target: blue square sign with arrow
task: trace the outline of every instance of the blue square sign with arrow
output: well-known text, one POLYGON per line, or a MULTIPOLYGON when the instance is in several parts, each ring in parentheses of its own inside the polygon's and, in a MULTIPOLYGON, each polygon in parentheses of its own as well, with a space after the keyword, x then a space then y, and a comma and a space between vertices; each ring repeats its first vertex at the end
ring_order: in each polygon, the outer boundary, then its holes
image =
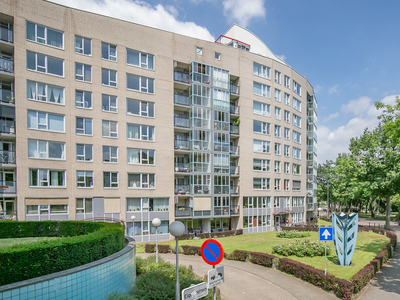
POLYGON ((333 228, 331 227, 320 227, 319 230, 319 241, 333 241, 333 228))

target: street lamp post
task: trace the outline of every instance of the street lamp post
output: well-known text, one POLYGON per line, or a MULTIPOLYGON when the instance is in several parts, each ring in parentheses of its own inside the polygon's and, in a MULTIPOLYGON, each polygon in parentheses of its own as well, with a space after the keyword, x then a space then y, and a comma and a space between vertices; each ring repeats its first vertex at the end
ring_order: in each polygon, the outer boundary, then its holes
POLYGON ((179 278, 179 271, 178 266, 179 268, 178 257, 178 238, 184 233, 185 229, 185 227, 183 223, 179 221, 174 221, 174 222, 170 224, 169 229, 170 233, 175 237, 176 241, 176 283, 175 292, 176 296, 175 299, 178 300, 180 299, 180 295, 179 278))
POLYGON ((135 239, 135 235, 134 222, 136 218, 136 217, 137 216, 133 215, 132 214, 131 219, 133 223, 133 236, 135 239))
POLYGON ((152 221, 152 225, 156 228, 156 263, 158 263, 158 226, 160 226, 161 222, 162 221, 158 218, 154 218, 152 221))
POLYGON ((319 228, 320 226, 320 212, 322 209, 320 206, 318 209, 318 214, 319 224, 319 228))
POLYGON ((329 189, 330 183, 327 183, 327 217, 329 218, 330 209, 329 200, 329 189))

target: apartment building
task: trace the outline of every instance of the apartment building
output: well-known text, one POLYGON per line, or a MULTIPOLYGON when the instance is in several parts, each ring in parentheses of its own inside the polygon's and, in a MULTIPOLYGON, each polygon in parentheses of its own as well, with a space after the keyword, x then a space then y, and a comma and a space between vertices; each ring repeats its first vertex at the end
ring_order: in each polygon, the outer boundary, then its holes
POLYGON ((128 235, 134 235, 138 241, 154 240, 155 230, 150 221, 157 216, 161 221, 159 239, 169 239, 168 224, 176 219, 185 223, 187 232, 222 231, 244 228, 244 233, 273 230, 273 226, 279 224, 301 224, 313 217, 316 201, 316 114, 317 104, 312 86, 304 77, 271 52, 259 38, 243 27, 234 25, 214 42, 210 42, 66 7, 41 0, 3 0, 0 9, 0 112, 1 158, 0 215, 6 218, 15 213, 19 220, 121 220, 125 222, 128 235))

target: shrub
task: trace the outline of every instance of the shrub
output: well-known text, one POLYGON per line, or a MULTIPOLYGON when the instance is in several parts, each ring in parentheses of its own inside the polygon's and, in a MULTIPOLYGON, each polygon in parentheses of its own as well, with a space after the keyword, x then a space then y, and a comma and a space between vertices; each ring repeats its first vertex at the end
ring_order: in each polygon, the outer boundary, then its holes
POLYGON ((200 239, 211 238, 211 234, 209 233, 199 233, 198 236, 200 239))
POLYGON ((236 235, 242 235, 243 233, 243 229, 237 229, 236 231, 236 235))
POLYGON ((242 262, 246 261, 249 257, 249 253, 248 251, 240 250, 235 250, 230 254, 225 257, 230 260, 242 261, 242 262))
POLYGON ((342 299, 345 300, 349 300, 352 298, 353 284, 350 282, 346 280, 342 279, 336 279, 337 283, 337 287, 335 291, 336 295, 342 299))
POLYGON ((186 233, 182 234, 179 238, 179 240, 189 240, 194 239, 194 234, 192 233, 184 234, 186 233))
MULTIPOLYGON (((294 255, 300 257, 309 256, 307 257, 321 256, 325 256, 325 243, 316 241, 311 243, 309 240, 296 240, 290 243, 274 245, 272 248, 273 252, 280 255, 287 256, 294 255)), ((326 252, 328 256, 331 252, 331 248, 326 246, 326 252)))
POLYGON ((278 232, 276 233, 276 237, 283 238, 299 238, 306 237, 310 236, 310 232, 300 232, 296 230, 292 230, 288 231, 284 231, 278 232))
POLYGON ((350 280, 353 284, 354 288, 352 292, 357 293, 363 289, 374 276, 375 275, 374 270, 374 266, 371 264, 367 264, 364 268, 360 270, 354 275, 352 277, 350 280))
POLYGON ((200 255, 201 257, 201 247, 194 246, 190 246, 185 245, 181 246, 183 250, 183 254, 186 255, 200 255))
POLYGON ((161 253, 170 253, 171 251, 171 249, 169 245, 158 245, 158 252, 161 253))
POLYGON ((274 260, 275 256, 265 253, 254 252, 250 252, 250 262, 267 267, 272 267, 273 263, 273 258, 274 260))
MULTIPOLYGON (((158 245, 158 252, 161 253, 170 253, 171 251, 171 249, 169 245, 158 245)), ((155 253, 156 251, 156 245, 154 244, 145 244, 145 253, 155 253)))

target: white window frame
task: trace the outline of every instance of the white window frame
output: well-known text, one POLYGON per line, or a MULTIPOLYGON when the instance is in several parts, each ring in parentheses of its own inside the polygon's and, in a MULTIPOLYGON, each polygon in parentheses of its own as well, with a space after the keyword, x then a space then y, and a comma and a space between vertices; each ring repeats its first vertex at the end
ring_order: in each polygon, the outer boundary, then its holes
POLYGON ((105 163, 118 163, 118 146, 111 146, 103 145, 102 148, 102 162, 105 163), (104 153, 106 152, 104 151, 107 147, 108 149, 109 157, 109 161, 105 160, 104 153), (112 156, 112 150, 116 150, 116 156, 112 156))
POLYGON ((301 117, 300 117, 293 113, 292 116, 293 114, 293 125, 297 127, 301 128, 301 117))
POLYGON ((275 143, 274 147, 274 151, 275 155, 281 155, 281 144, 279 143, 275 143))
MULTIPOLYGON (((271 150, 270 143, 270 141, 265 141, 261 140, 253 139, 253 152, 260 153, 265 153, 270 154, 271 150), (263 150, 263 151, 256 151, 254 150, 255 146, 254 143, 256 142, 254 141, 261 142, 261 147, 263 150), (265 149, 265 152, 264 150, 265 149)), ((258 145, 257 146, 258 148, 258 145)))
POLYGON ((281 91, 279 89, 275 89, 275 101, 280 102, 281 102, 281 91))
POLYGON ((293 162, 292 167, 292 174, 295 175, 301 175, 301 165, 297 164, 294 164, 293 162))
POLYGON ((128 76, 135 76, 139 77, 139 89, 135 89, 128 87, 128 83, 127 86, 127 90, 140 92, 150 94, 155 94, 155 79, 153 78, 142 76, 134 74, 127 73, 126 75, 128 79, 128 76), (153 92, 149 92, 149 79, 153 81, 153 92), (142 81, 145 80, 145 84, 143 87, 142 81))
POLYGON ((293 158, 297 159, 301 159, 301 149, 294 147, 293 148, 292 152, 293 158))
POLYGON ((26 21, 26 31, 28 23, 35 25, 35 40, 32 40, 27 38, 28 41, 30 41, 41 44, 51 47, 59 49, 64 49, 64 32, 60 30, 59 30, 49 27, 35 23, 34 22, 26 21), (57 32, 62 34, 62 46, 60 47, 55 46, 48 43, 47 35, 48 37, 47 31, 49 30, 53 30, 51 31, 57 32), (40 26, 44 28, 44 37, 39 37, 38 35, 38 31, 37 27, 40 26))
POLYGON ((264 103, 257 101, 253 101, 253 113, 259 115, 270 117, 270 109, 271 105, 266 103, 264 103), (259 111, 254 108, 255 103, 256 105, 260 104, 261 106, 261 110, 259 111))
POLYGON ((156 175, 153 173, 128 173, 128 189, 155 189, 156 187, 156 175), (130 186, 129 177, 129 175, 139 175, 140 180, 139 187, 130 186), (152 187, 150 184, 150 175, 152 175, 153 176, 154 184, 152 187))
POLYGON ((284 110, 284 122, 289 123, 290 123, 290 112, 286 110, 284 110))
POLYGON ((284 162, 284 174, 290 174, 290 163, 288 162, 284 162))
POLYGON ((268 79, 270 79, 270 73, 271 68, 267 66, 259 64, 255 62, 253 62, 253 74, 260 77, 268 79), (261 70, 259 71, 261 72, 256 71, 256 68, 261 70))
POLYGON ((93 171, 79 170, 77 170, 76 173, 76 187, 79 188, 93 188, 94 186, 94 180, 93 171), (86 186, 86 179, 91 177, 91 184, 90 186, 86 186), (84 173, 80 176, 83 176, 83 181, 79 181, 78 179, 80 175, 78 175, 79 172, 84 173), (83 187, 82 185, 83 183, 83 187))
POLYGON ((253 158, 253 171, 258 172, 270 172, 270 160, 268 159, 261 159, 253 158), (255 170, 254 168, 254 164, 255 160, 256 160, 260 161, 261 169, 262 170, 255 170))
POLYGON ((276 137, 280 138, 281 136, 281 126, 279 125, 275 125, 274 131, 275 137, 276 137))
POLYGON ((117 71, 115 70, 105 68, 101 68, 101 83, 103 86, 116 87, 117 87, 117 71), (108 82, 104 82, 103 73, 103 71, 105 71, 107 72, 107 76, 106 81, 108 82), (112 80, 111 78, 112 72, 115 72, 115 80, 112 80))
POLYGON ((281 189, 281 179, 276 178, 274 181, 274 190, 276 191, 280 191, 281 189))
POLYGON ((28 158, 35 159, 55 160, 64 161, 66 160, 65 146, 65 142, 54 141, 42 140, 32 139, 28 139, 28 158), (59 158, 50 157, 49 154, 49 145, 52 143, 57 143, 62 145, 63 149, 62 154, 63 152, 63 157, 59 158), (36 143, 36 151, 38 155, 36 156, 29 156, 29 145, 35 144, 33 143, 36 143), (45 146, 45 152, 41 151, 41 144, 45 146))
POLYGON ((139 140, 144 141, 155 142, 155 127, 153 126, 138 124, 131 123, 127 123, 127 139, 132 140, 139 140), (139 137, 138 139, 132 138, 134 137, 129 137, 129 133, 128 126, 130 125, 139 126, 139 137), (150 136, 149 131, 152 127, 153 131, 153 138, 151 139, 149 139, 150 136), (147 127, 147 135, 143 135, 143 127, 147 127), (146 137, 146 139, 143 139, 143 137, 146 137))
POLYGON ((151 118, 155 118, 155 104, 154 102, 139 100, 138 99, 126 98, 127 108, 127 115, 139 116, 144 117, 151 118), (128 107, 128 101, 138 101, 139 103, 139 114, 136 114, 129 112, 128 107), (149 105, 153 105, 153 116, 149 116, 149 105), (147 110, 142 110, 142 105, 145 104, 147 110))
POLYGON ((110 189, 114 189, 119 187, 119 176, 118 172, 107 171, 103 171, 103 188, 110 189), (110 185, 109 187, 104 186, 104 179, 108 174, 110 185), (112 181, 113 176, 111 175, 116 174, 117 176, 117 181, 115 182, 112 181))
POLYGON ((113 95, 103 94, 102 94, 102 111, 107 112, 114 113, 118 113, 118 97, 113 95), (107 111, 106 106, 103 105, 104 104, 103 101, 108 101, 108 109, 107 111), (112 97, 115 98, 115 106, 112 105, 112 97))
POLYGON ((290 146, 288 145, 284 145, 284 156, 286 157, 290 157, 290 146))
POLYGON ((284 139, 289 140, 290 140, 290 129, 285 127, 284 128, 284 139))
POLYGON ((281 120, 281 108, 277 107, 275 107, 274 110, 275 119, 280 120, 281 120))
POLYGON ((76 35, 75 34, 74 43, 74 51, 75 53, 88 56, 92 56, 92 40, 88 38, 76 35), (85 54, 85 48, 86 50, 85 43, 86 39, 88 41, 90 41, 90 49, 89 54, 85 54), (82 48, 78 48, 76 45, 76 41, 78 37, 78 39, 80 38, 81 40, 82 48))
POLYGON ((155 165, 155 150, 151 149, 130 148, 129 148, 128 146, 127 151, 127 163, 130 164, 135 165, 155 165), (139 160, 139 162, 138 163, 134 163, 130 162, 129 157, 129 150, 138 150, 139 156, 138 154, 139 160), (151 164, 150 161, 149 156, 150 158, 150 152, 153 151, 153 163, 151 164), (143 153, 146 153, 147 157, 147 159, 143 159, 143 153), (146 162, 148 163, 145 163, 146 162))
POLYGON ((274 200, 274 208, 279 208, 280 206, 280 197, 276 197, 275 195, 274 200))
POLYGON ((294 97, 293 98, 293 108, 300 112, 301 112, 301 101, 294 97))
POLYGON ((274 172, 277 173, 281 173, 281 161, 279 161, 275 160, 274 163, 274 172))
POLYGON ((128 59, 127 59, 126 64, 130 66, 133 66, 145 69, 151 70, 155 70, 155 56, 149 53, 145 53, 137 50, 127 48, 126 51, 127 58, 128 58, 128 53, 129 51, 138 53, 138 57, 139 57, 137 66, 136 64, 134 64, 128 63, 128 59), (149 68, 149 59, 150 55, 153 62, 153 68, 149 68), (146 63, 144 63, 143 64, 142 59, 144 56, 146 59, 146 63))
POLYGON ((92 66, 90 65, 85 64, 81 63, 75 62, 75 79, 76 81, 80 81, 90 83, 92 83, 92 66), (86 77, 85 79, 86 71, 87 71, 86 68, 89 68, 90 72, 90 79, 89 81, 86 77), (81 66, 82 74, 78 74, 78 66, 81 66))
POLYGON ((253 178, 253 190, 270 190, 270 178, 260 178, 257 177, 253 178), (261 188, 258 188, 260 189, 254 187, 254 180, 257 179, 261 179, 261 188))
POLYGON ((290 77, 289 77, 286 75, 284 75, 284 85, 286 88, 290 88, 290 77))
POLYGON ((75 90, 75 107, 81 109, 92 109, 92 92, 83 90, 75 90), (78 94, 76 93, 82 93, 82 100, 81 102, 77 101, 76 95, 78 94), (85 98, 86 100, 86 94, 90 95, 90 103, 86 103, 85 98), (76 104, 81 104, 81 106, 80 106, 76 104))
POLYGON ((34 98, 29 98, 29 92, 27 92, 27 99, 35 101, 42 102, 50 104, 61 105, 65 106, 65 88, 60 86, 52 85, 40 82, 35 81, 27 80, 27 89, 29 83, 30 85, 34 82, 35 86, 34 98), (62 89, 62 93, 61 97, 62 101, 59 103, 51 101, 50 100, 50 95, 49 88, 51 88, 52 87, 62 89), (43 88, 44 94, 39 94, 39 85, 43 85, 43 88))
POLYGON ((81 162, 93 162, 93 145, 91 144, 81 144, 77 143, 76 146, 76 161, 81 162), (91 158, 90 160, 87 160, 85 159, 86 155, 86 151, 90 148, 85 146, 90 146, 91 156, 90 154, 91 158), (83 154, 78 154, 78 146, 83 146, 83 154), (78 159, 82 157, 84 159, 78 159))
POLYGON ((293 142, 295 142, 299 144, 301 144, 301 133, 297 132, 298 131, 293 130, 293 142))
POLYGON ((35 69, 29 69, 28 66, 28 60, 27 63, 27 70, 33 71, 50 75, 60 77, 64 77, 64 60, 59 58, 43 54, 27 50, 27 57, 29 52, 34 54, 35 64, 35 69), (63 62, 62 63, 62 75, 57 74, 48 72, 48 58, 49 58, 63 62), (42 55, 44 58, 44 65, 38 65, 38 55, 42 55))
POLYGON ((93 199, 88 197, 76 197, 76 214, 82 214, 89 215, 93 214, 93 199), (87 200, 90 200, 91 211, 89 212, 86 211, 86 207, 88 206, 86 203, 87 200), (82 199, 82 203, 83 207, 78 207, 77 201, 78 199, 82 199), (78 211, 79 209, 79 213, 78 211))
POLYGON ((264 97, 269 98, 271 97, 271 92, 270 94, 271 87, 267 85, 262 84, 257 82, 253 82, 253 94, 264 97), (261 93, 262 94, 258 94, 254 92, 254 85, 256 84, 260 85, 261 93))
POLYGON ((29 117, 29 113, 32 112, 36 114, 37 124, 38 125, 37 128, 29 127, 27 128, 29 129, 45 131, 53 132, 64 133, 65 131, 65 117, 64 115, 54 114, 46 112, 41 111, 29 110, 28 111, 28 115, 29 117), (62 117, 63 121, 63 131, 53 130, 48 129, 49 125, 49 115, 60 116, 62 117), (39 114, 45 114, 45 123, 39 123, 39 114), (47 128, 38 128, 41 126, 45 126, 47 128))
POLYGON ((275 71, 275 83, 280 84, 281 84, 281 72, 280 72, 276 70, 275 71))
POLYGON ((293 90, 296 94, 301 95, 301 85, 299 84, 294 80, 293 81, 293 90))
POLYGON ((80 135, 93 136, 93 120, 92 118, 88 118, 76 116, 76 120, 75 125, 76 129, 75 130, 76 135, 80 135), (77 132, 78 130, 77 123, 78 119, 82 119, 83 128, 79 128, 80 131, 83 131, 83 133, 79 133, 77 132), (89 129, 87 128, 86 127, 86 121, 89 121, 90 120, 90 127, 91 134, 85 132, 89 129))
POLYGON ((117 45, 112 44, 104 42, 101 42, 101 58, 105 60, 116 62, 117 62, 117 45), (105 45, 107 46, 107 50, 108 54, 107 57, 103 57, 104 53, 103 52, 103 46, 105 45), (115 55, 112 55, 111 52, 111 48, 113 47, 115 51, 115 55))
POLYGON ((253 132, 256 133, 262 134, 264 135, 268 135, 272 134, 270 132, 270 126, 271 124, 267 122, 257 121, 259 120, 253 120, 253 132), (254 131, 254 122, 259 122, 261 126, 261 132, 254 131))
POLYGON ((111 138, 118 138, 118 122, 116 121, 106 120, 102 120, 102 137, 111 138), (104 126, 108 126, 108 127, 109 135, 105 135, 104 130, 103 131, 104 126), (112 128, 114 124, 116 129, 115 131, 112 131, 112 128), (108 125, 107 124, 108 122, 108 125))
POLYGON ((288 93, 284 93, 284 104, 288 106, 290 106, 290 95, 288 93))
MULTIPOLYGON (((288 179, 284 179, 284 191, 290 191, 290 180, 288 179)), ((287 206, 289 206, 288 204, 287 206)))
POLYGON ((49 169, 29 168, 29 187, 49 188, 65 188, 66 186, 66 170, 50 169, 49 169), (51 172, 63 172, 63 179, 64 185, 60 186, 59 185, 55 186, 51 186, 51 172), (37 184, 39 185, 31 185, 31 172, 34 171, 35 169, 37 173, 36 178, 37 176, 37 184), (46 174, 46 178, 41 179, 39 175, 40 171, 44 171, 46 174), (47 185, 41 185, 41 183, 47 183, 47 185))

